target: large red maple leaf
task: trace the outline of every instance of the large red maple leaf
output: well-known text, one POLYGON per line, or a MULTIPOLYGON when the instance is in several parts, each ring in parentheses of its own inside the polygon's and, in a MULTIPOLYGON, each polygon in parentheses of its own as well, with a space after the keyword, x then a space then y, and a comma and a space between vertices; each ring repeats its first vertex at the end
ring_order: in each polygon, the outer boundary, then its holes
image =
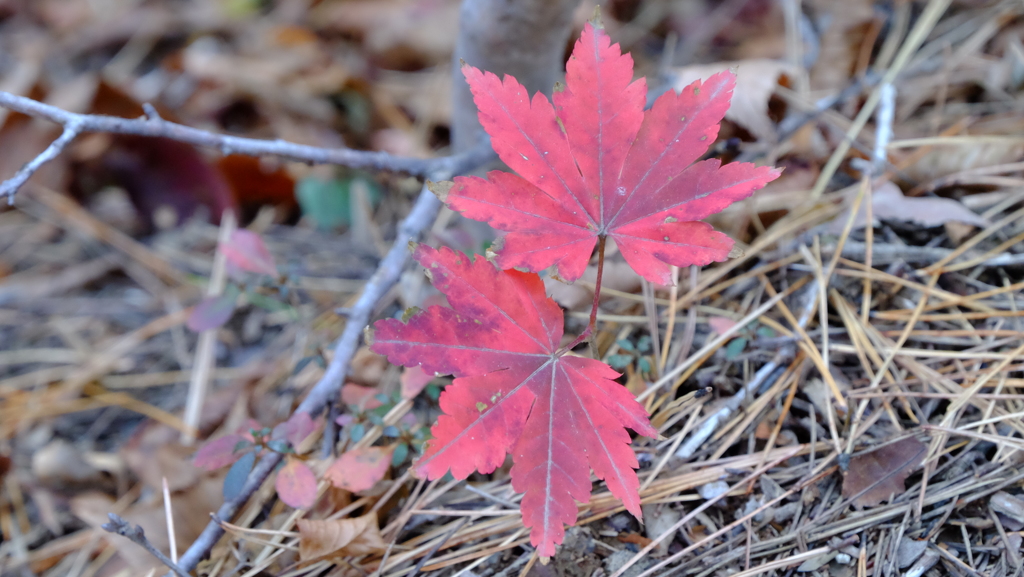
POLYGON ((370 348, 396 364, 421 367, 429 373, 452 374, 457 377, 439 398, 443 414, 432 429, 433 437, 416 467, 418 472, 434 480, 449 471, 460 480, 476 470, 488 474, 503 463, 508 452, 513 453, 512 488, 524 493, 521 506, 525 526, 532 527, 531 540, 541 556, 551 556, 565 534, 563 524, 575 523, 578 502, 589 501, 591 468, 633 515, 640 517, 639 484, 634 469, 638 466, 626 427, 646 436, 657 437, 643 408, 624 387, 612 380, 620 375, 604 363, 559 350, 563 334, 563 313, 557 304, 545 295, 543 282, 536 274, 498 270, 491 262, 443 248, 439 252, 420 244, 413 255, 427 270, 435 286, 446 295, 452 308, 433 306, 412 316, 406 323, 393 319, 377 321, 370 348))
POLYGON ((443 200, 454 210, 506 232, 496 255, 500 267, 539 271, 555 264, 561 278, 572 282, 582 275, 599 237, 611 237, 631 267, 650 282, 671 284, 670 266, 702 265, 727 259, 734 241, 700 220, 749 195, 780 175, 779 169, 738 162, 724 166, 716 159, 696 162, 714 141, 730 100, 736 77, 727 71, 688 86, 678 95, 670 91, 658 98, 651 110, 645 113, 646 80, 632 80, 633 60, 599 28, 587 23, 567 65, 566 89, 553 95, 554 106, 539 92, 531 100, 525 88, 509 75, 502 81, 495 75, 466 65, 463 69, 478 108, 480 120, 500 158, 517 174, 491 171, 486 179, 460 176, 443 200))

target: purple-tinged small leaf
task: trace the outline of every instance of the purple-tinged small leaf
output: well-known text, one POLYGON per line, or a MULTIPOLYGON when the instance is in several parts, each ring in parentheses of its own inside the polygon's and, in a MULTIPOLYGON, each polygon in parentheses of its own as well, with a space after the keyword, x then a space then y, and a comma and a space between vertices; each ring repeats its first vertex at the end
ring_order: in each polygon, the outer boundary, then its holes
POLYGON ((225 478, 223 486, 223 496, 225 500, 232 500, 240 495, 246 481, 255 463, 256 455, 253 450, 241 456, 232 466, 229 470, 225 478))
POLYGON ((311 434, 315 431, 316 425, 308 413, 304 412, 300 412, 293 415, 286 421, 276 426, 273 432, 273 438, 286 440, 296 447, 311 434))
POLYGON ((338 416, 335 420, 336 424, 343 427, 350 425, 355 421, 355 417, 350 414, 343 414, 338 416))
POLYGON ((317 493, 317 482, 314 473, 302 462, 296 459, 290 459, 279 472, 275 483, 275 487, 281 500, 290 506, 299 509, 311 508, 316 501, 317 493))
POLYGON ((277 277, 278 272, 274 260, 262 238, 256 233, 243 229, 234 230, 228 242, 218 247, 231 264, 240 269, 250 272, 277 277))
POLYGON ((229 321, 235 310, 239 292, 233 285, 229 285, 223 294, 204 298, 192 311, 186 323, 189 329, 195 332, 200 332, 221 327, 229 321))
POLYGON ((201 447, 197 452, 193 461, 194 465, 208 471, 213 471, 233 463, 241 457, 241 453, 236 451, 241 443, 247 442, 241 435, 226 435, 210 442, 201 447))

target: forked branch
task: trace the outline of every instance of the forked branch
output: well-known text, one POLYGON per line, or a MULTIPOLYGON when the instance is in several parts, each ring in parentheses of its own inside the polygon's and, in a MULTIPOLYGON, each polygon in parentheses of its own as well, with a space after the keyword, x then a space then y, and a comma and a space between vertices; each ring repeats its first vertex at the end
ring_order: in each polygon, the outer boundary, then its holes
POLYGON ((146 116, 130 119, 101 115, 75 113, 31 99, 0 91, 0 107, 34 117, 49 120, 62 126, 64 132, 40 154, 26 165, 13 177, 0 184, 0 199, 6 196, 12 202, 16 192, 41 167, 58 156, 80 134, 93 132, 166 138, 195 145, 216 148, 224 154, 241 154, 251 156, 272 156, 318 164, 335 164, 344 166, 406 173, 416 176, 424 176, 436 172, 451 174, 456 166, 477 166, 492 153, 488 142, 457 155, 426 159, 396 156, 385 152, 356 150, 345 148, 327 148, 303 145, 281 140, 265 140, 218 134, 165 120, 148 104, 144 106, 146 116))
POLYGON ((184 570, 176 563, 165 555, 150 542, 145 535, 143 528, 138 525, 133 525, 114 513, 109 513, 108 517, 111 521, 101 526, 105 531, 122 536, 141 546, 165 565, 178 577, 190 577, 187 571, 184 570))

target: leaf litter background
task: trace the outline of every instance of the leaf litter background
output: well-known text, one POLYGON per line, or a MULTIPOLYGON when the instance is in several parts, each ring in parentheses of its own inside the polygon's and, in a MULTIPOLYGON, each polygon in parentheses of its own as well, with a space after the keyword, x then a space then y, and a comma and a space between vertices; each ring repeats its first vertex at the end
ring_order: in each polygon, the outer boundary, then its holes
MULTIPOLYGON (((622 368, 624 384, 645 403, 662 438, 635 441, 645 524, 638 525, 600 483, 552 563, 541 564, 527 543, 506 467, 462 482, 420 482, 410 475, 410 440, 437 418, 436 391, 447 382, 404 374, 364 348, 356 358, 336 416, 343 425, 333 452, 322 453, 323 417, 306 443, 308 463, 321 479, 338 475, 337 456, 372 464, 383 478, 345 478, 352 493, 321 482, 322 495, 311 510, 295 511, 276 498, 272 482, 255 496, 199 571, 211 575, 408 575, 417 570, 469 575, 580 575, 649 574, 1015 574, 1022 566, 1021 322, 1024 95, 1023 9, 1018 2, 956 1, 933 26, 921 24, 940 2, 730 0, 723 2, 613 2, 601 6, 610 37, 631 52, 651 88, 677 86, 733 66, 739 75, 736 98, 714 149, 716 156, 786 167, 781 179, 710 221, 739 242, 745 256, 698 272, 680 270, 678 289, 641 284, 616 254, 608 262, 595 353, 622 368), (846 139, 879 81, 898 65, 892 141, 877 179, 864 181, 879 129, 873 115, 846 139), (917 37, 922 47, 900 60, 901 49, 917 37), (833 174, 830 157, 849 146, 833 174)), ((154 545, 169 552, 163 492, 165 478, 179 552, 190 544, 221 502, 224 471, 206 472, 191 462, 197 446, 255 422, 270 428, 284 421, 323 369, 320 357, 345 324, 335 310, 353 302, 419 187, 412 179, 216 154, 173 143, 91 134, 38 174, 14 207, 0 214, 0 574, 145 575, 157 562, 130 542, 97 529, 111 511, 143 526, 154 545), (227 205, 237 208, 243 225, 264 237, 290 291, 259 285, 212 341, 211 390, 202 405, 199 445, 181 442, 182 416, 198 338, 184 323, 206 293, 219 231, 207 218, 227 205)), ((343 144, 410 155, 443 154, 448 143, 450 59, 458 9, 457 2, 116 2, 0 0, 0 88, 75 110, 135 117, 148 100, 165 116, 205 129, 326 146, 343 144)), ((58 134, 54 126, 0 110, 0 177, 8 177, 58 134)), ((412 266, 379 309, 381 319, 444 301, 412 266)), ((479 254, 494 233, 446 212, 426 240, 479 254)), ((573 286, 547 282, 574 335, 586 324, 592 268, 573 286)), ((575 39, 594 6, 584 2, 577 13, 575 39)))

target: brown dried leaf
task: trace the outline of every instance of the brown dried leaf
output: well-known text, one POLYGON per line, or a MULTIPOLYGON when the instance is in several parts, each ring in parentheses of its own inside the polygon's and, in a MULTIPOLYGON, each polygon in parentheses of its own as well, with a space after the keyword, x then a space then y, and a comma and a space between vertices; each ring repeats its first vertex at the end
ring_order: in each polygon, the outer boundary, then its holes
POLYGON ((867 36, 870 22, 874 17, 873 0, 849 0, 838 2, 834 0, 812 0, 804 5, 813 12, 824 26, 820 33, 818 57, 810 73, 811 88, 817 90, 837 90, 847 85, 857 63, 861 46, 867 36))
MULTIPOLYGON (((883 182, 876 187, 872 195, 872 213, 875 220, 885 220, 911 222, 927 227, 941 226, 949 222, 959 222, 982 228, 990 225, 989 221, 971 210, 957 200, 933 197, 905 197, 897 185, 891 182, 883 182)), ((828 233, 841 234, 851 212, 847 210, 828 224, 828 233)), ((863 203, 854 221, 854 229, 864 228, 866 224, 866 208, 863 203)))
POLYGON ((760 140, 772 141, 776 139, 774 124, 768 116, 768 103, 780 77, 792 70, 789 63, 765 59, 751 59, 740 61, 715 63, 682 67, 675 71, 673 87, 679 91, 698 79, 705 80, 716 73, 732 69, 736 75, 736 85, 730 107, 724 118, 740 125, 760 140))
MULTIPOLYGON (((593 285, 596 279, 597 269, 596 265, 587 267, 579 282, 568 284, 550 276, 544 278, 546 292, 560 305, 571 310, 575 310, 586 303, 592 302, 593 296, 593 285)), ((634 274, 627 263, 621 260, 606 260, 602 283, 604 288, 627 292, 636 292, 640 287, 640 278, 634 274)))
POLYGON ((992 509, 1017 521, 1024 523, 1024 500, 1017 496, 1012 495, 1003 491, 999 491, 990 498, 990 505, 992 509))
POLYGON ((335 520, 314 520, 298 519, 297 524, 300 535, 300 557, 302 561, 328 556, 333 557, 352 556, 378 553, 388 548, 380 533, 376 513, 374 512, 361 517, 335 520))
POLYGON ((904 482, 909 474, 919 466, 926 451, 925 445, 915 437, 906 437, 873 450, 853 456, 843 482, 843 498, 854 498, 853 505, 860 507, 872 507, 878 505, 892 495, 902 493, 905 489, 904 482))
POLYGON ((320 30, 357 34, 362 37, 363 47, 382 67, 392 69, 407 69, 414 68, 411 64, 427 65, 444 63, 450 59, 457 34, 459 2, 452 0, 433 1, 381 0, 352 0, 344 2, 324 2, 311 12, 309 18, 320 30))

